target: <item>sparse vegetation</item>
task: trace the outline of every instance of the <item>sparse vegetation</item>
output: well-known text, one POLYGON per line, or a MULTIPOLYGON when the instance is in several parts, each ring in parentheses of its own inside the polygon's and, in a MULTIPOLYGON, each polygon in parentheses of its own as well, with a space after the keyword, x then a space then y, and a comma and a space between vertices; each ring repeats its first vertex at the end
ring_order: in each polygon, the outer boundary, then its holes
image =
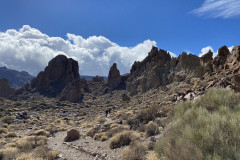
POLYGON ((175 159, 183 159, 187 160, 198 159, 223 159, 221 160, 230 159, 236 160, 240 158, 240 106, 240 94, 227 89, 210 89, 205 95, 193 102, 183 102, 176 106, 173 119, 172 126, 167 132, 165 137, 159 139, 156 145, 155 150, 160 158, 175 159))
POLYGON ((43 129, 39 129, 41 130, 36 130, 33 134, 33 135, 40 136, 46 136, 46 137, 50 135, 51 134, 47 131, 43 129))
POLYGON ((131 146, 129 146, 123 150, 122 156, 122 160, 145 160, 145 156, 147 149, 147 147, 140 142, 138 141, 132 141, 130 145, 131 146))
POLYGON ((155 135, 159 133, 159 126, 155 123, 152 121, 150 121, 146 126, 146 135, 147 137, 155 135))
POLYGON ((13 117, 11 116, 5 116, 1 118, 0 121, 3 123, 7 123, 8 124, 12 123, 13 119, 13 117))
POLYGON ((111 138, 110 141, 109 145, 111 149, 113 149, 118 148, 122 146, 128 145, 132 142, 140 138, 140 135, 137 133, 129 131, 124 131, 119 133, 118 133, 111 138))

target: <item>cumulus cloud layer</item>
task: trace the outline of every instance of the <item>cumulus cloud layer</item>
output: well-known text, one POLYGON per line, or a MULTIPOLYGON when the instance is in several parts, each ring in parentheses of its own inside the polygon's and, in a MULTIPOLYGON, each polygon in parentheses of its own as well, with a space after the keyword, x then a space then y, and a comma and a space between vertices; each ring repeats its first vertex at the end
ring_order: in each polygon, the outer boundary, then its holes
MULTIPOLYGON (((86 39, 78 35, 67 33, 67 40, 59 37, 51 37, 43 33, 38 30, 27 25, 18 30, 10 29, 4 32, 0 32, 0 66, 6 66, 12 69, 28 71, 30 74, 37 75, 39 71, 43 70, 47 64, 49 60, 50 60, 59 54, 63 54, 74 59, 78 61, 79 64, 80 74, 85 75, 107 75, 111 65, 116 62, 122 74, 129 72, 131 65, 136 61, 140 61, 144 59, 153 46, 157 45, 155 41, 147 40, 133 47, 122 47, 106 38, 102 36, 92 36, 86 39)), ((173 53, 169 53, 173 56, 177 56, 173 53)))
POLYGON ((240 16, 240 1, 238 0, 205 0, 200 8, 193 10, 193 13, 198 15, 201 16, 205 16, 213 18, 220 18, 218 17, 224 18, 228 18, 238 16, 240 16))

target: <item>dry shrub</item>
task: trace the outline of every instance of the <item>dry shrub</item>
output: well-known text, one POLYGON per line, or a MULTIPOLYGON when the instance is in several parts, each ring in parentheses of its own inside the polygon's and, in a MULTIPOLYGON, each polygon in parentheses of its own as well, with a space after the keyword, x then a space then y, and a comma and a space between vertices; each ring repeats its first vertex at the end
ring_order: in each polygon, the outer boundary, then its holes
POLYGON ((34 160, 34 158, 33 158, 31 153, 23 153, 21 154, 20 154, 16 160, 34 160))
POLYGON ((18 148, 22 151, 29 151, 37 147, 37 146, 41 146, 45 144, 46 144, 47 140, 47 137, 45 136, 26 136, 26 137, 19 139, 16 143, 18 148))
POLYGON ((104 123, 106 121, 105 117, 101 116, 98 116, 96 119, 97 122, 100 123, 104 123))
POLYGON ((13 117, 11 116, 5 116, 1 118, 0 121, 4 123, 11 124, 13 120, 13 117))
POLYGON ((16 159, 19 153, 19 149, 14 147, 8 147, 4 149, 1 149, 0 152, 0 159, 7 160, 11 160, 16 159))
POLYGON ((120 132, 129 130, 130 128, 130 126, 128 125, 112 124, 109 131, 108 136, 108 137, 112 137, 116 134, 120 132))
POLYGON ((101 133, 96 133, 93 138, 95 139, 93 140, 103 141, 107 140, 107 138, 108 132, 99 132, 101 133))
POLYGON ((40 159, 52 160, 56 159, 59 154, 59 152, 57 151, 49 151, 49 149, 45 146, 41 146, 39 147, 38 147, 34 150, 33 155, 35 157, 42 158, 40 159))
POLYGON ((101 125, 96 125, 96 126, 91 128, 86 131, 86 135, 92 137, 92 139, 97 132, 98 132, 101 127, 101 125))
POLYGON ((159 157, 165 157, 169 159, 182 159, 186 160, 199 159, 231 159, 235 160, 240 159, 240 133, 240 123, 240 94, 227 89, 209 89, 209 91, 203 96, 198 99, 194 102, 185 102, 178 104, 175 108, 172 127, 166 131, 165 137, 161 137, 156 143, 155 150, 159 157))
POLYGON ((153 120, 157 117, 159 109, 159 106, 157 105, 156 105, 152 106, 152 107, 140 110, 137 114, 137 119, 141 122, 148 123, 148 122, 153 120))
POLYGON ((157 155, 154 151, 152 151, 148 152, 148 154, 146 156, 146 160, 160 160, 157 155))
POLYGON ((109 144, 111 149, 113 149, 118 148, 122 146, 129 145, 131 142, 140 138, 140 135, 138 133, 130 131, 125 131, 118 133, 113 136, 110 140, 110 144, 109 144))
POLYGON ((51 134, 49 132, 43 129, 39 129, 41 130, 36 130, 33 134, 33 135, 40 136, 46 136, 47 137, 51 134))
POLYGON ((146 150, 147 152, 147 147, 138 141, 132 141, 130 145, 131 146, 129 146, 123 150, 122 155, 122 160, 145 160, 146 150))
POLYGON ((6 138, 10 138, 17 137, 19 135, 17 133, 13 132, 8 132, 5 136, 6 138))
POLYGON ((47 131, 51 134, 53 134, 57 132, 58 132, 58 128, 55 126, 57 125, 52 124, 48 125, 45 129, 47 131))
POLYGON ((149 136, 147 137, 152 136, 153 136, 159 133, 159 128, 157 124, 152 121, 150 121, 146 126, 146 136, 149 136))
POLYGON ((87 130, 86 133, 87 136, 94 137, 94 135, 98 132, 93 128, 91 128, 87 130))

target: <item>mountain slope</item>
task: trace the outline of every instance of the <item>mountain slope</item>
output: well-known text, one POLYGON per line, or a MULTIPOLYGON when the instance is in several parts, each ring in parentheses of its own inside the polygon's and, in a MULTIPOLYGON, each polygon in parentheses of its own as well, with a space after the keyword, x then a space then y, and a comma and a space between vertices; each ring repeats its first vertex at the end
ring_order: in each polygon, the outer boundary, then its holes
POLYGON ((24 71, 20 72, 15 70, 9 69, 5 67, 0 67, 0 79, 3 78, 4 78, 8 79, 11 87, 16 88, 20 87, 26 83, 29 83, 34 77, 28 73, 24 71))

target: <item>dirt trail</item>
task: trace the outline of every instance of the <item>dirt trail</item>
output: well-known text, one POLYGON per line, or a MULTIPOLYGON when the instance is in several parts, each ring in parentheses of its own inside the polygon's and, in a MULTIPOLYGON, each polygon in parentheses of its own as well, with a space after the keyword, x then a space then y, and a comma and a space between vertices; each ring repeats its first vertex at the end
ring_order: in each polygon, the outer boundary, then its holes
MULTIPOLYGON (((48 142, 48 146, 50 149, 59 151, 60 153, 61 160, 117 160, 121 159, 121 153, 123 148, 120 148, 112 150, 109 147, 109 140, 103 142, 97 141, 90 137, 86 136, 81 136, 80 139, 69 143, 64 142, 64 138, 65 138, 67 134, 67 130, 63 132, 59 132, 54 135, 54 136, 49 138, 48 142)), ((79 132, 83 135, 85 135, 86 129, 79 129, 79 132)), ((110 118, 106 118, 107 122, 112 120, 110 118)))

